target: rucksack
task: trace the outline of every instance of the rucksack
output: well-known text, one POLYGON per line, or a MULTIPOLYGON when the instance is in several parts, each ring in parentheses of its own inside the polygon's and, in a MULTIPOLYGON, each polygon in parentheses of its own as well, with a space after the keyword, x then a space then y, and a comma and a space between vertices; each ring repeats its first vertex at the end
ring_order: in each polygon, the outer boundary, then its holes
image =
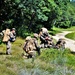
POLYGON ((33 39, 29 39, 31 40, 27 40, 24 45, 23 49, 26 53, 30 53, 28 52, 30 51, 36 50, 36 47, 33 39))
POLYGON ((16 38, 15 35, 14 37, 10 37, 10 41, 13 42, 15 42, 16 38))
POLYGON ((1 41, 6 42, 10 39, 9 35, 10 33, 10 29, 6 29, 4 33, 3 40, 1 41))

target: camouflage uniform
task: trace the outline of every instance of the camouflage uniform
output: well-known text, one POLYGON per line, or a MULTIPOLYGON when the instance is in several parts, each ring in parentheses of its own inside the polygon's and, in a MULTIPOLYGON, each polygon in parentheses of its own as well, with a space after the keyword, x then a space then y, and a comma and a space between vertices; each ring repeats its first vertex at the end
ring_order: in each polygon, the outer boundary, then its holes
POLYGON ((41 48, 45 48, 50 47, 51 43, 52 43, 52 39, 50 37, 48 33, 43 33, 40 37, 41 45, 40 46, 41 48))
POLYGON ((7 46, 6 53, 7 54, 9 54, 7 55, 11 54, 11 42, 14 42, 16 38, 16 37, 15 33, 16 35, 15 30, 13 27, 12 30, 8 36, 11 38, 6 42, 6 48, 7 46))
POLYGON ((47 29, 43 27, 43 28, 40 29, 39 37, 44 33, 48 33, 48 30, 47 29))
POLYGON ((6 46, 7 50, 6 48, 6 54, 9 54, 7 55, 11 54, 11 42, 9 41, 6 42, 6 46))
POLYGON ((40 49, 38 45, 37 38, 36 39, 37 35, 35 34, 34 33, 34 38, 32 38, 28 36, 26 39, 25 45, 24 45, 23 49, 27 54, 28 59, 29 57, 33 57, 34 58, 36 54, 36 50, 37 51, 39 56, 40 54, 40 49))
POLYGON ((41 28, 39 35, 41 43, 40 45, 40 49, 41 48, 47 47, 45 48, 49 47, 47 48, 54 47, 54 44, 52 36, 51 38, 48 32, 47 28, 43 27, 44 28, 41 28))
POLYGON ((37 35, 35 32, 34 37, 33 39, 35 44, 36 50, 38 53, 39 56, 40 54, 40 46, 38 44, 38 40, 37 42, 38 38, 38 33, 37 35))
POLYGON ((62 51, 65 47, 65 43, 67 43, 63 40, 65 39, 60 38, 57 42, 55 48, 60 49, 62 49, 62 51))

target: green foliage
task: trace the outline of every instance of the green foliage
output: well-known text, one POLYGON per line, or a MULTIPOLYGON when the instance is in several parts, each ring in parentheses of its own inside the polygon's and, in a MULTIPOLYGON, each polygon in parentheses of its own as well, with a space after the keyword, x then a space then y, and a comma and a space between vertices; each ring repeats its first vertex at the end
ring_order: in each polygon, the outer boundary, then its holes
POLYGON ((53 49, 45 49, 44 51, 43 49, 41 56, 39 57, 41 60, 47 62, 45 63, 50 63, 53 68, 54 66, 54 71, 50 74, 53 75, 58 75, 62 74, 60 75, 66 74, 66 75, 70 74, 70 75, 74 74, 74 69, 75 67, 73 67, 74 65, 74 61, 75 63, 74 58, 71 57, 75 55, 71 54, 69 50, 67 49, 63 50, 65 51, 53 49), (64 71, 65 69, 66 67, 66 71, 64 71), (72 71, 72 72, 71 73, 71 71, 72 71))
POLYGON ((52 48, 48 49, 41 49, 41 55, 36 57, 34 60, 33 64, 32 61, 32 59, 26 59, 21 56, 23 52, 22 48, 22 44, 23 44, 25 40, 21 38, 16 38, 16 40, 13 44, 12 42, 12 55, 5 55, 6 49, 3 49, 6 47, 5 44, 1 44, 0 47, 0 74, 3 75, 25 75, 23 74, 28 75, 32 75, 30 74, 35 75, 64 75, 62 74, 67 75, 71 75, 75 74, 75 55, 71 53, 69 49, 66 49, 63 51, 55 49, 50 49, 52 48))
POLYGON ((2 44, 2 39, 0 39, 0 44, 2 44))
POLYGON ((56 33, 61 33, 63 29, 62 28, 58 28, 54 26, 53 27, 51 30, 50 32, 49 30, 49 34, 54 35, 58 34, 56 33))
POLYGON ((25 27, 21 27, 18 29, 18 33, 17 34, 24 38, 26 38, 26 37, 31 35, 31 33, 27 31, 27 28, 25 27))
POLYGON ((69 27, 74 26, 75 22, 75 12, 74 5, 72 5, 72 2, 71 4, 69 0, 64 1, 66 0, 27 0, 29 1, 23 0, 0 0, 1 9, 0 12, 0 17, 1 17, 0 19, 1 29, 0 31, 8 27, 9 28, 15 27, 17 29, 17 33, 18 35, 24 37, 22 36, 26 37, 26 36, 27 35, 31 32, 37 32, 39 31, 40 27, 47 27, 45 28, 51 29, 53 26, 66 28, 69 27), (23 31, 19 32, 22 27, 24 29, 22 29, 23 31), (21 32, 25 32, 23 33, 21 32), (26 33, 27 33, 26 35, 25 34, 26 33))
MULTIPOLYGON (((59 58, 57 59, 61 58, 61 55, 62 51, 58 51, 57 49, 47 49, 43 51, 40 57, 41 60, 48 62, 52 62, 56 59, 59 58)), ((62 62, 61 59, 60 61, 62 62)))
POLYGON ((75 26, 73 26, 71 27, 66 29, 66 30, 71 31, 75 31, 74 28, 75 30, 75 26))
POLYGON ((64 65, 68 64, 67 65, 72 67, 73 66, 75 61, 74 60, 75 56, 74 58, 71 57, 74 56, 74 55, 70 53, 70 50, 66 49, 64 51, 53 49, 48 49, 46 50, 41 54, 40 59, 42 59, 44 61, 54 63, 55 64, 64 65), (47 56, 46 57, 46 55, 47 55, 47 56), (72 61, 73 61, 73 62, 72 63, 72 61))

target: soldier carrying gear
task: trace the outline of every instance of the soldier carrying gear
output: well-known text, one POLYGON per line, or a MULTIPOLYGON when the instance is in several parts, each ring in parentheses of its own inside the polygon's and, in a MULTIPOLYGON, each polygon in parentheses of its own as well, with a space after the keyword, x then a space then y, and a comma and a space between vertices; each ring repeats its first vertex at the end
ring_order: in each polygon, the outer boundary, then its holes
POLYGON ((3 41, 6 45, 6 53, 7 55, 11 54, 11 41, 13 41, 14 42, 16 38, 15 33, 16 35, 15 28, 12 28, 11 32, 10 29, 7 28, 4 33, 4 30, 3 32, 4 34, 3 41))
POLYGON ((53 44, 53 40, 49 35, 48 33, 42 33, 42 35, 40 37, 41 44, 40 47, 42 48, 47 47, 45 48, 49 47, 48 48, 52 46, 53 44))
POLYGON ((43 27, 44 28, 41 28, 39 35, 41 43, 40 48, 44 48, 44 47, 47 43, 48 31, 47 29, 43 27))
MULTIPOLYGON (((34 36, 34 38, 31 38, 29 35, 26 39, 26 41, 24 45, 23 49, 27 54, 28 59, 30 57, 34 57, 35 55, 35 51, 37 51, 39 56, 40 54, 40 48, 38 46, 37 40, 37 36, 34 36)), ((35 35, 36 35, 36 34, 35 33, 35 35)))
POLYGON ((23 49, 27 54, 30 50, 29 48, 31 47, 30 43, 32 42, 31 39, 33 39, 29 36, 27 37, 26 38, 23 49), (28 47, 29 44, 30 47, 28 47))

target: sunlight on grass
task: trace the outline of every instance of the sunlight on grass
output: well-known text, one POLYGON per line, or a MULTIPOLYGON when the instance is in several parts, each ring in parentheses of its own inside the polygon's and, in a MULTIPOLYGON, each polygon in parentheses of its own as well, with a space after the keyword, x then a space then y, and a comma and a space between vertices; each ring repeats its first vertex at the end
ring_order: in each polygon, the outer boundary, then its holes
POLYGON ((75 26, 72 26, 72 27, 65 29, 71 31, 75 31, 75 26))
MULTIPOLYGON (((20 44, 20 43, 23 44, 25 40, 20 38, 16 38, 18 39, 13 43, 12 44, 12 55, 10 55, 0 54, 0 74, 3 75, 73 75, 75 72, 75 54, 74 56, 71 52, 70 54, 70 50, 66 49, 67 50, 62 51, 55 49, 43 49, 40 56, 38 56, 35 58, 33 64, 32 62, 32 58, 30 59, 26 59, 22 58, 22 53, 24 52, 21 45, 20 44)), ((6 48, 5 44, 1 44, 0 47, 1 50, 0 51, 1 52, 5 53, 5 46, 6 48)))
POLYGON ((70 39, 75 40, 75 32, 71 33, 70 33, 65 36, 65 37, 70 39))
POLYGON ((62 32, 63 29, 61 28, 53 27, 49 32, 49 34, 54 35, 58 33, 62 32))

